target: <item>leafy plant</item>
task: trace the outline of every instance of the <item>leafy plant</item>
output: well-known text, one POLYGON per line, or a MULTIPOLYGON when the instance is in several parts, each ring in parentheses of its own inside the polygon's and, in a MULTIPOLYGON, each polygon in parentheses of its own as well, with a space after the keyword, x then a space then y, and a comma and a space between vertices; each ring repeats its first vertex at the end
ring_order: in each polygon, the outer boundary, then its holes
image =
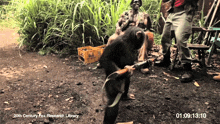
MULTIPOLYGON (((20 41, 21 46, 25 45, 29 50, 36 51, 43 55, 51 52, 63 54, 69 53, 76 52, 77 48, 86 45, 98 45, 103 44, 103 40, 106 35, 111 36, 115 31, 115 26, 121 14, 126 10, 130 10, 130 4, 131 0, 82 0, 41 0, 11 0, 11 7, 14 9, 13 12, 19 25, 20 41)), ((150 14, 153 22, 155 22, 158 17, 157 13, 159 12, 158 5, 160 4, 160 0, 143 0, 143 6, 141 7, 141 11, 144 11, 150 14)))

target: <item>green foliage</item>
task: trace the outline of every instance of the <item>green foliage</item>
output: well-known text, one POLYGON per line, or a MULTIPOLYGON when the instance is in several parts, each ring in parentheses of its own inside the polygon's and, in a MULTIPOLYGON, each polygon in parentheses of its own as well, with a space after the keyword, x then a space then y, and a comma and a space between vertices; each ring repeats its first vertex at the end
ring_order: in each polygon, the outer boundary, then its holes
POLYGON ((160 11, 162 0, 142 0, 143 4, 141 8, 141 10, 146 12, 146 13, 150 14, 153 26, 153 27, 157 27, 156 26, 159 22, 158 23, 160 16, 160 11))
POLYGON ((199 21, 200 28, 201 27, 205 27, 205 20, 204 13, 205 1, 203 1, 202 10, 200 11, 201 13, 201 17, 199 21))
POLYGON ((154 36, 154 40, 155 44, 160 44, 161 40, 161 35, 157 33, 158 31, 157 32, 157 27, 159 24, 159 19, 161 15, 160 11, 162 0, 142 0, 143 4, 141 8, 140 7, 141 11, 147 12, 146 13, 150 14, 151 19, 152 23, 152 26, 155 31, 154 36))
POLYGON ((14 17, 16 8, 15 7, 14 5, 13 7, 13 2, 10 1, 12 0, 1 0, 0 3, 0 26, 4 28, 4 27, 8 27, 13 28, 17 27, 16 23, 17 24, 14 17))
POLYGON ((67 51, 71 52, 76 50, 76 48, 85 45, 92 43, 93 44, 98 45, 102 43, 99 39, 105 35, 110 35, 114 32, 116 23, 120 14, 129 7, 127 1, 121 0, 116 2, 111 0, 107 2, 103 0, 83 0, 85 1, 77 0, 39 0, 27 0, 29 1, 21 0, 16 0, 18 8, 19 15, 17 16, 18 22, 20 22, 21 45, 25 45, 31 50, 38 51, 39 49, 41 54, 46 53, 47 50, 57 53, 62 53, 67 51))
POLYGON ((0 5, 5 5, 10 4, 8 3, 12 0, 1 0, 0 3, 0 5))
POLYGON ((155 44, 161 44, 161 34, 157 33, 154 33, 154 40, 155 44))
MULTIPOLYGON (((103 43, 103 38, 106 34, 109 36, 113 34, 115 30, 115 26, 121 14, 126 10, 130 10, 130 4, 131 0, 66 0, 12 0, 11 3, 13 5, 14 13, 16 17, 16 21, 19 22, 20 44, 21 46, 24 45, 30 50, 35 51, 39 51, 39 54, 43 55, 51 52, 58 53, 70 53, 76 51, 78 47, 94 44, 95 45, 99 45, 103 43)), ((160 0, 143 0, 143 6, 141 7, 141 11, 145 11, 150 14, 153 22, 157 22, 158 17, 158 13, 160 10, 159 3, 160 5, 160 0)))

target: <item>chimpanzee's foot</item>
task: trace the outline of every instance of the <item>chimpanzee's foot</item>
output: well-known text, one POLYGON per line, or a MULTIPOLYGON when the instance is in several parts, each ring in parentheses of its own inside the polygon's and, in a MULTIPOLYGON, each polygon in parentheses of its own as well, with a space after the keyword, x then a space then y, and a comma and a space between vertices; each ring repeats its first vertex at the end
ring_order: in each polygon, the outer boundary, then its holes
POLYGON ((96 68, 99 69, 101 69, 103 67, 99 64, 101 63, 97 63, 97 64, 96 68))
POLYGON ((143 74, 148 74, 149 73, 149 69, 147 68, 142 68, 141 71, 143 74))
POLYGON ((135 98, 134 94, 126 94, 128 95, 123 95, 122 98, 122 100, 135 100, 135 98))

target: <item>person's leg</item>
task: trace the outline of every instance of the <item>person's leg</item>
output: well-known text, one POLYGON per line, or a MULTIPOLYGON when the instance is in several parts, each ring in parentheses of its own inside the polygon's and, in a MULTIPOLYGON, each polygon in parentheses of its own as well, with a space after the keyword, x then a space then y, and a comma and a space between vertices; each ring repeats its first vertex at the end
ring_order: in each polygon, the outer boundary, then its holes
POLYGON ((139 60, 140 62, 146 60, 146 59, 148 56, 148 50, 147 52, 148 44, 148 36, 145 31, 145 37, 144 42, 142 46, 139 50, 138 58, 138 62, 139 60))
POLYGON ((148 57, 148 50, 149 50, 153 47, 154 41, 154 37, 153 39, 154 36, 152 32, 146 31, 145 32, 145 38, 144 42, 142 46, 139 50, 138 61, 143 61, 147 59, 148 57))
POLYGON ((170 46, 172 45, 171 34, 171 29, 172 23, 168 22, 166 22, 163 30, 161 41, 162 47, 162 52, 165 60, 166 59, 170 59, 170 46))
POLYGON ((172 45, 171 34, 171 28, 173 24, 172 23, 173 14, 172 13, 168 15, 170 16, 168 16, 166 21, 164 27, 161 40, 162 50, 163 56, 163 60, 155 63, 156 66, 163 66, 168 67, 170 64, 170 46, 172 45))
POLYGON ((175 31, 175 34, 177 43, 177 47, 179 51, 179 54, 180 60, 183 65, 185 73, 182 76, 181 82, 188 82, 192 80, 193 76, 191 72, 191 56, 189 48, 188 49, 187 44, 190 34, 191 36, 192 30, 192 15, 188 15, 184 12, 176 13, 175 16, 174 21, 174 25, 178 25, 175 31))
POLYGON ((174 25, 178 25, 178 26, 175 31, 175 33, 177 44, 177 49, 178 47, 181 63, 190 63, 191 61, 191 56, 189 48, 187 46, 188 40, 192 32, 192 17, 191 15, 187 15, 184 11, 182 14, 180 12, 179 16, 177 12, 176 16, 177 14, 176 19, 175 21, 174 19, 174 25))

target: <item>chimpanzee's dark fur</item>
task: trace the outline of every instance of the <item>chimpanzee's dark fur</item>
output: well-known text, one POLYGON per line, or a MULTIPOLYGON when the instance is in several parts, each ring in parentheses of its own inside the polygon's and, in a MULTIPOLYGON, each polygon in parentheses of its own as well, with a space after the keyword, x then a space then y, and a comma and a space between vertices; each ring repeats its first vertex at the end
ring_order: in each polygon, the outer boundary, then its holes
MULTIPOLYGON (((122 69, 127 65, 133 65, 135 60, 136 57, 137 59, 137 56, 135 56, 134 51, 140 49, 144 41, 145 34, 144 33, 143 29, 142 29, 138 27, 131 27, 126 30, 124 34, 116 38, 111 44, 106 47, 99 61, 101 66, 105 69, 106 77, 112 73, 120 69, 122 69)), ((118 93, 119 93, 121 89, 121 85, 125 80, 125 87, 124 92, 122 96, 122 98, 127 96, 128 91, 130 82, 130 78, 127 74, 126 76, 122 76, 116 79, 117 80, 112 80, 106 83, 105 88, 108 100, 108 104, 105 109, 104 124, 114 124, 117 116, 118 114, 118 107, 119 103, 113 107, 107 107, 113 103, 118 93)))

